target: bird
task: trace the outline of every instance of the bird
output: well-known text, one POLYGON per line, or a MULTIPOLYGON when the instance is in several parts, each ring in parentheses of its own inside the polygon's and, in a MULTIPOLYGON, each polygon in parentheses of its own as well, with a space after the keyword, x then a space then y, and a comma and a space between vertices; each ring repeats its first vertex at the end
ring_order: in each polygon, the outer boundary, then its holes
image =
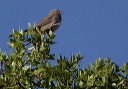
MULTIPOLYGON (((42 33, 44 34, 48 34, 50 30, 53 32, 57 30, 61 24, 62 19, 61 16, 63 13, 62 11, 61 13, 61 11, 57 9, 52 9, 54 10, 51 10, 49 14, 42 19, 41 21, 36 24, 34 28, 39 28, 42 33)), ((29 30, 27 29, 28 30, 23 30, 26 32, 29 30)), ((11 37, 12 37, 12 35, 8 36, 11 37)))
MULTIPOLYGON (((62 11, 61 13, 61 11, 57 9, 52 9, 54 10, 50 11, 50 13, 39 22, 34 26, 38 28, 39 28, 41 32, 45 33, 43 34, 48 34, 50 30, 53 32, 57 30, 61 24, 62 19, 61 16, 63 13, 62 11)), ((29 30, 25 30, 25 32, 27 31, 29 30)))

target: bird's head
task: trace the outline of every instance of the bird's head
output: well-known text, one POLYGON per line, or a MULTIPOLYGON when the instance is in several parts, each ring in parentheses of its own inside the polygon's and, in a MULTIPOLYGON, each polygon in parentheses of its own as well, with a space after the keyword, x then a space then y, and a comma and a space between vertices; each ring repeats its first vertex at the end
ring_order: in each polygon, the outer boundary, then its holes
POLYGON ((55 9, 51 11, 50 14, 60 15, 59 16, 64 13, 60 11, 61 10, 55 9))

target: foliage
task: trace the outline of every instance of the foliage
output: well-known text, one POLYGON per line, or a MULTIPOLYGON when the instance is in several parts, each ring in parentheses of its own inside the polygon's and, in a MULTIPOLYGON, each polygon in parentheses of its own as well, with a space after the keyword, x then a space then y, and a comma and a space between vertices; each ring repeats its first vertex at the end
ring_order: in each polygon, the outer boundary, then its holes
POLYGON ((89 66, 88 64, 88 68, 80 68, 80 63, 78 62, 82 61, 83 57, 78 52, 75 56, 73 53, 69 59, 65 56, 60 55, 56 60, 55 55, 56 54, 51 54, 50 51, 50 46, 56 43, 52 41, 55 37, 54 33, 50 31, 49 34, 44 35, 40 32, 38 28, 33 28, 29 23, 28 28, 29 28, 28 32, 23 31, 25 30, 19 29, 19 31, 13 30, 14 35, 13 33, 8 43, 13 50, 8 54, 4 52, 0 51, 0 64, 1 62, 0 71, 0 88, 7 89, 13 88, 16 89, 33 89, 38 88, 59 89, 128 89, 128 80, 127 76, 128 72, 128 63, 124 64, 124 68, 117 65, 113 61, 112 63, 110 58, 103 58, 105 59, 97 58, 93 65, 91 62, 89 66), (51 59, 52 60, 56 61, 56 65, 54 67, 51 63, 51 59))

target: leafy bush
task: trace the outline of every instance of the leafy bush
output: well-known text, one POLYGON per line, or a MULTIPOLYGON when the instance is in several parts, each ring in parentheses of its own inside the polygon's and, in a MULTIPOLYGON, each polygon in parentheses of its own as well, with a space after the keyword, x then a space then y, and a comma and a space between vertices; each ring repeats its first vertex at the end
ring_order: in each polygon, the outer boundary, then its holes
POLYGON ((54 39, 56 35, 51 31, 47 34, 42 34, 37 27, 34 29, 29 23, 28 28, 28 32, 23 31, 25 30, 19 29, 19 31, 13 30, 13 34, 12 34, 9 42, 7 43, 11 46, 8 47, 14 49, 8 54, 4 52, 0 51, 0 64, 1 62, 0 71, 0 88, 7 89, 5 88, 11 89, 9 88, 20 89, 33 89, 37 88, 58 89, 128 89, 128 80, 127 76, 128 72, 128 63, 124 64, 124 67, 121 67, 117 65, 113 61, 112 63, 110 58, 102 58, 104 59, 99 58, 93 63, 95 64, 89 64, 87 68, 82 69, 79 67, 80 63, 79 63, 84 57, 79 54, 81 53, 77 53, 76 55, 72 54, 70 58, 68 58, 65 56, 60 55, 57 59, 54 58, 55 54, 51 54, 50 51, 50 46, 56 43, 57 42, 53 42, 53 38, 54 39), (51 61, 49 60, 53 60, 57 62, 58 63, 54 66, 51 65, 51 61))

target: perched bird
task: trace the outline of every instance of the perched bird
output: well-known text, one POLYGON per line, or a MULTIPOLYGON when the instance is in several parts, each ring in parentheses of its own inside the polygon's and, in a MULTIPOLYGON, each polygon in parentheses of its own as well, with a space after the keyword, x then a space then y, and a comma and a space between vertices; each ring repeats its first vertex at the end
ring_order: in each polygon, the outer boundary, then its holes
MULTIPOLYGON (((55 31, 58 29, 61 23, 61 19, 62 21, 61 16, 63 13, 62 11, 61 13, 61 11, 57 9, 53 9, 51 12, 38 23, 34 26, 38 28, 42 31, 41 32, 45 33, 43 34, 48 34, 50 30, 54 32, 55 31)), ((27 30, 29 29, 25 30, 25 32, 29 31, 27 30)), ((12 35, 8 36, 11 37, 12 37, 12 35)))
MULTIPOLYGON (((45 17, 38 23, 34 26, 37 27, 45 34, 48 34, 50 30, 54 32, 55 31, 58 29, 61 23, 61 19, 62 21, 61 17, 62 13, 60 10, 56 9, 53 10, 45 17)), ((25 31, 27 31, 26 29, 25 31)))

